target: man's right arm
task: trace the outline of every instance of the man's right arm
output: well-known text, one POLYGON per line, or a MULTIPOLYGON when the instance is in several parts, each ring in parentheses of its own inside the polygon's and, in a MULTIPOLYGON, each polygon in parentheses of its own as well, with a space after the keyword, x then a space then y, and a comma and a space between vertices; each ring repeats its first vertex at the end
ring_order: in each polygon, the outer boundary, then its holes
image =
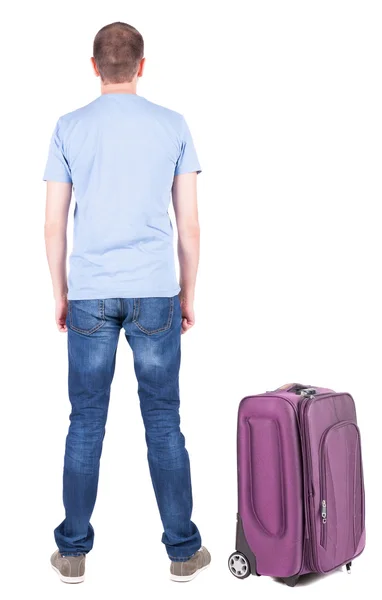
POLYGON ((178 253, 180 268, 180 299, 182 311, 182 333, 184 333, 193 326, 195 322, 194 309, 194 297, 199 258, 200 230, 198 218, 197 199, 197 173, 193 172, 175 176, 172 191, 172 195, 178 233, 178 253))

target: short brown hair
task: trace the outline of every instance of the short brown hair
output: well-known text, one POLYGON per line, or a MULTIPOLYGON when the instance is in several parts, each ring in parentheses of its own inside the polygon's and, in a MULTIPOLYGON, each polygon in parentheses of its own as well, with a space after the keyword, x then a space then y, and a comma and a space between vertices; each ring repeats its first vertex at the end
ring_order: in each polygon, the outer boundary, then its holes
POLYGON ((105 26, 99 31, 95 37, 93 47, 93 55, 102 80, 104 83, 116 83, 131 82, 138 70, 139 64, 144 54, 144 44, 142 36, 133 26, 120 22, 116 22, 105 26))

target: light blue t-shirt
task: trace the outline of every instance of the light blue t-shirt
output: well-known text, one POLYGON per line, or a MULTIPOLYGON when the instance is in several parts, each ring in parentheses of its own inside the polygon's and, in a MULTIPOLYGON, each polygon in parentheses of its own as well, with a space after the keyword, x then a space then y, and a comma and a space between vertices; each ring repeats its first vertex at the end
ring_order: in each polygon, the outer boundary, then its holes
POLYGON ((118 297, 172 297, 180 291, 175 269, 172 226, 168 212, 174 176, 191 172, 200 172, 200 167, 188 126, 180 114, 152 103, 140 96, 132 94, 104 94, 88 105, 60 118, 53 133, 44 177, 45 181, 68 182, 73 184, 75 200, 73 249, 69 261, 68 299, 100 299, 118 297))

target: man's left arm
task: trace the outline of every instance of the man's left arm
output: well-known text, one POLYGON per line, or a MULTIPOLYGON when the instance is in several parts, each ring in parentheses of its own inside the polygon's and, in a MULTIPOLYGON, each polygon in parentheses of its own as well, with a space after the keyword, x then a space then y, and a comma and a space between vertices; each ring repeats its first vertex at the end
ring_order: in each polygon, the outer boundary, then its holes
POLYGON ((69 208, 72 194, 72 184, 67 182, 47 181, 47 188, 45 226, 44 230, 45 234, 45 238, 46 252, 52 281, 55 304, 55 316, 57 327, 60 332, 66 332, 67 300, 67 274, 66 269, 67 247, 67 225, 69 208))

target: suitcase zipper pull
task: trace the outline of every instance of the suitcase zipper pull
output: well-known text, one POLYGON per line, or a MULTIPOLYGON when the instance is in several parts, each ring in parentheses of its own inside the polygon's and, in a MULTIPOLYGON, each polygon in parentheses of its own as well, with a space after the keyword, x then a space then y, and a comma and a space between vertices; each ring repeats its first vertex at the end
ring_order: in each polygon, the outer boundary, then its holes
POLYGON ((321 514, 322 518, 322 522, 324 525, 327 521, 327 509, 326 500, 322 500, 321 507, 322 507, 321 514))

